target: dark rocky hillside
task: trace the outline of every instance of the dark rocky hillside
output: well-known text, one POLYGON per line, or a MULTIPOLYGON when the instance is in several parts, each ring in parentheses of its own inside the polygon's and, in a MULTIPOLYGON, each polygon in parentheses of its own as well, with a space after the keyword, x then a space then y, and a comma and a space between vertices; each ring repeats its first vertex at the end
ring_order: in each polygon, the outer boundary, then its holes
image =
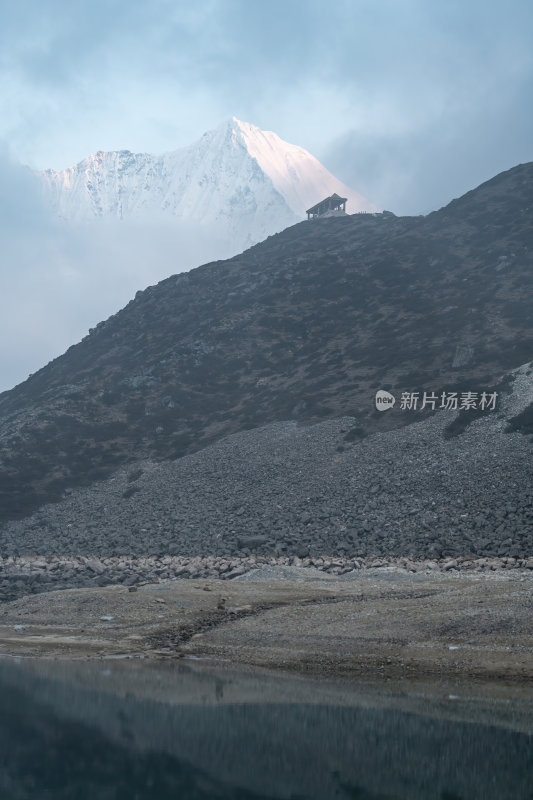
MULTIPOLYGON (((345 417, 305 427, 292 422, 280 422, 228 436, 200 451, 171 462, 146 460, 118 470, 106 480, 72 490, 58 503, 48 504, 29 517, 4 523, 0 531, 1 556, 134 556, 235 557, 257 555, 265 557, 408 558, 412 559, 505 558, 514 562, 533 553, 533 440, 508 425, 533 401, 533 362, 508 375, 508 390, 500 396, 499 409, 477 419, 471 410, 469 423, 454 412, 442 410, 422 422, 357 440, 351 435, 357 420, 345 417)), ((39 575, 36 588, 44 586, 39 575)))
MULTIPOLYGON (((421 411, 374 411, 375 389, 384 388, 394 392, 424 390, 494 390, 499 376, 533 358, 533 162, 510 169, 430 216, 400 218, 389 215, 356 215, 301 223, 227 261, 213 263, 168 279, 139 293, 123 310, 100 324, 81 342, 14 389, 0 396, 0 519, 25 516, 46 501, 59 499, 67 487, 91 483, 124 465, 143 459, 173 459, 199 450, 229 434, 287 419, 303 425, 345 416, 355 417, 352 440, 422 419, 421 411)), ((525 409, 515 428, 531 430, 531 410, 525 409)))

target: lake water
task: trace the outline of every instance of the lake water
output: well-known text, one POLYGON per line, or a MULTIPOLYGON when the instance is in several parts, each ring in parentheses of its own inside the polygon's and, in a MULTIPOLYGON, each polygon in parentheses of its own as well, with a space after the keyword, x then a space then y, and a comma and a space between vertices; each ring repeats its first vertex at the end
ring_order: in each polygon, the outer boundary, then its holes
POLYGON ((375 684, 313 680, 250 671, 235 672, 192 661, 153 663, 116 660, 65 662, 1 659, 0 664, 0 795, 3 800, 74 798, 78 800, 211 800, 322 799, 434 798, 440 800, 533 800, 533 693, 522 687, 465 685, 375 684))

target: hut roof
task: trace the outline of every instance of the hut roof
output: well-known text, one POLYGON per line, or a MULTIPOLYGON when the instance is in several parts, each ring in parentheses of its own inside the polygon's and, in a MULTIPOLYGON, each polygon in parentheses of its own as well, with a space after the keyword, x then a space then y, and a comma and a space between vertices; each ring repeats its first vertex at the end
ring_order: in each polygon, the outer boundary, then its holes
POLYGON ((338 194, 334 193, 332 195, 324 199, 311 208, 307 209, 306 213, 311 214, 315 214, 320 213, 321 210, 326 210, 341 204, 342 203, 347 202, 347 198, 341 198, 338 194))

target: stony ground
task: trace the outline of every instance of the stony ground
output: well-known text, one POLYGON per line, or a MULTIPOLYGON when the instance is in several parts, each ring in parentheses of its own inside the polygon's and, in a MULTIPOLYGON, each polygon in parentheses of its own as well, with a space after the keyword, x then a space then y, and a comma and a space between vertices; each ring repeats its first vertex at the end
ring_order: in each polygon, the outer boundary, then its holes
POLYGON ((274 567, 278 569, 305 568, 314 570, 323 577, 349 575, 358 571, 363 575, 368 570, 379 568, 399 569, 411 574, 449 573, 454 574, 458 572, 487 573, 498 571, 533 573, 533 557, 523 558, 508 557, 498 558, 480 558, 460 557, 453 559, 422 560, 377 558, 305 557, 271 557, 254 555, 246 557, 179 557, 173 556, 151 557, 76 557, 38 556, 0 559, 0 601, 10 601, 27 595, 62 589, 101 587, 117 584, 134 588, 145 583, 152 583, 177 578, 217 578, 228 581, 244 575, 253 575, 258 568, 274 567))
POLYGON ((64 657, 137 656, 159 658, 208 658, 219 662, 281 668, 323 674, 410 677, 442 675, 527 681, 533 680, 533 571, 493 572, 489 574, 438 572, 412 574, 405 570, 386 568, 352 572, 341 576, 327 576, 313 568, 265 566, 225 583, 216 579, 170 580, 133 587, 113 586, 42 593, 7 602, 0 607, 0 654, 64 657))
POLYGON ((490 559, 497 564, 522 562, 533 556, 533 443, 523 431, 508 431, 510 421, 533 401, 533 371, 530 363, 513 374, 512 394, 501 398, 497 410, 477 419, 473 412, 438 411, 429 419, 386 433, 376 433, 359 441, 354 418, 343 418, 305 427, 287 421, 232 435, 195 454, 168 463, 145 462, 131 469, 121 468, 111 479, 72 492, 59 503, 44 506, 30 518, 0 526, 0 556, 38 556, 76 557, 64 567, 36 568, 32 580, 38 589, 60 575, 64 586, 78 579, 105 582, 108 568, 83 566, 83 558, 119 559, 111 569, 113 580, 132 580, 152 575, 151 570, 174 576, 178 568, 197 576, 205 568, 216 574, 238 568, 237 558, 292 557, 318 559, 368 563, 377 558, 443 561, 490 559), (120 555, 146 567, 120 566, 120 555), (207 565, 198 559, 213 556, 207 565))

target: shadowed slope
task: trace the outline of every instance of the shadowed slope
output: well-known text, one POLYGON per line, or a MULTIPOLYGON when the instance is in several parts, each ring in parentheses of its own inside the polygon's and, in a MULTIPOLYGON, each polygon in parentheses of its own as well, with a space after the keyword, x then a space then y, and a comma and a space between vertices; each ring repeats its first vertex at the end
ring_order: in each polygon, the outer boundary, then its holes
POLYGON ((140 292, 124 309, 96 327, 87 338, 14 389, 0 396, 0 518, 24 515, 44 501, 58 498, 66 486, 95 480, 124 463, 141 458, 175 458, 197 450, 227 434, 279 420, 295 419, 305 424, 349 414, 359 420, 360 435, 420 420, 422 415, 394 410, 382 415, 373 410, 373 395, 378 387, 393 391, 493 389, 497 376, 531 359, 533 350, 533 163, 513 168, 426 218, 360 215, 300 223, 228 261, 209 264, 140 292))

